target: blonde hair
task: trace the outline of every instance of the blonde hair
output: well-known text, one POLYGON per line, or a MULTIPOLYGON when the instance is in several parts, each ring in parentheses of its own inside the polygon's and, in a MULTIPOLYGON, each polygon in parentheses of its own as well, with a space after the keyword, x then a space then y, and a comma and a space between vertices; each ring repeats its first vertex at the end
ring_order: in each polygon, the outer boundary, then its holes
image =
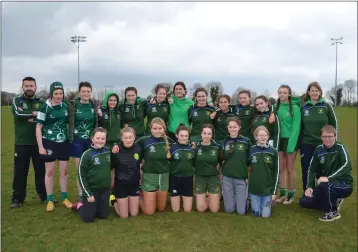
POLYGON ((259 126, 255 129, 254 134, 253 132, 255 139, 260 131, 264 131, 268 136, 269 138, 270 136, 270 134, 268 130, 265 126, 259 126))
POLYGON ((121 131, 120 136, 122 137, 124 133, 133 133, 134 136, 136 136, 135 130, 131 127, 124 127, 121 131))
POLYGON ((170 146, 169 144, 167 135, 165 134, 166 130, 167 129, 166 124, 163 119, 159 118, 160 117, 156 117, 154 118, 153 118, 150 124, 150 128, 152 128, 153 124, 158 124, 162 126, 164 130, 163 136, 162 136, 164 140, 165 144, 165 146, 167 154, 167 158, 170 159, 171 157, 170 150, 170 146))

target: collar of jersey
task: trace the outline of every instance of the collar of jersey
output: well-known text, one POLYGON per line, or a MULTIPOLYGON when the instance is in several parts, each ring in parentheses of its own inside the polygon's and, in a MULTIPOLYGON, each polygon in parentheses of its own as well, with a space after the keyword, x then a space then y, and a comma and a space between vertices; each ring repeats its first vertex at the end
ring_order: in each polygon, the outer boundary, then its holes
MULTIPOLYGON (((324 103, 325 101, 323 97, 321 97, 317 102, 316 104, 320 103, 324 103)), ((308 100, 307 100, 306 104, 314 105, 316 105, 312 103, 311 99, 310 99, 308 100)))

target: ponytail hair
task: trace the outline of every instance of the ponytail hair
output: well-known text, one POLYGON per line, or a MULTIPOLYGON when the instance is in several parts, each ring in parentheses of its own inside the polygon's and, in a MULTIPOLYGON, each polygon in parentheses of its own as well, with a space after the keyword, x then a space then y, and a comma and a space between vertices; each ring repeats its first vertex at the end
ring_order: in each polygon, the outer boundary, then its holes
POLYGON ((163 136, 162 136, 164 140, 165 144, 165 146, 167 154, 167 159, 170 159, 171 157, 170 151, 170 147, 167 135, 165 133, 167 128, 165 123, 164 120, 158 117, 154 117, 156 118, 153 118, 150 124, 150 128, 152 128, 153 124, 158 124, 162 126, 164 130, 163 136))
MULTIPOLYGON (((288 94, 289 94, 288 98, 289 106, 290 115, 292 115, 292 90, 290 86, 286 85, 284 85, 284 84, 280 86, 279 89, 284 88, 288 89, 288 94)), ((277 101, 276 110, 275 109, 276 113, 277 113, 280 106, 280 100, 278 97, 277 101)))

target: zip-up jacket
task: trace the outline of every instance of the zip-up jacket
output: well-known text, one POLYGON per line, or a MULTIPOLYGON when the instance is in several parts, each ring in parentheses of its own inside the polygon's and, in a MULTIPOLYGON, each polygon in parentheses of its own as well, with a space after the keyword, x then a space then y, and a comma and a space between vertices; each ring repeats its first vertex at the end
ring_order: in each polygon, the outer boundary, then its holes
POLYGON ((256 113, 258 114, 254 116, 252 123, 252 136, 257 127, 262 126, 266 127, 268 130, 270 135, 270 139, 268 140, 272 141, 272 147, 274 147, 277 151, 278 149, 279 140, 280 132, 280 123, 278 118, 276 114, 275 117, 275 122, 271 124, 269 122, 269 118, 271 114, 269 110, 263 113, 259 112, 256 113))
POLYGON ((170 105, 167 100, 166 100, 161 103, 160 103, 154 98, 156 101, 156 103, 154 104, 149 104, 151 103, 147 102, 145 108, 147 120, 146 127, 146 132, 149 136, 151 134, 150 125, 151 122, 153 118, 158 117, 162 119, 167 124, 169 119, 170 109, 170 105))
POLYGON ((214 112, 215 108, 208 105, 207 105, 203 107, 199 107, 196 105, 194 105, 189 108, 188 113, 188 121, 190 125, 191 123, 191 136, 197 137, 201 135, 202 128, 203 124, 213 124, 213 119, 210 118, 210 114, 214 112))
POLYGON ((45 102, 43 99, 35 97, 29 98, 24 95, 20 95, 13 98, 12 105, 12 112, 14 117, 15 135, 15 145, 37 145, 36 136, 36 122, 29 122, 28 120, 32 118, 35 119, 32 113, 35 111, 39 111, 45 102))
POLYGON ((262 147, 257 145, 253 145, 250 150, 250 156, 249 160, 251 167, 249 182, 249 193, 259 196, 264 196, 275 195, 276 193, 279 176, 279 158, 278 153, 276 149, 270 146, 262 147))
POLYGON ((214 176, 219 174, 219 172, 217 168, 217 166, 220 162, 220 147, 215 141, 211 141, 211 144, 207 146, 201 144, 201 140, 197 145, 195 149, 194 161, 195 173, 196 175, 205 176, 214 176))
POLYGON ((144 121, 145 116, 146 118, 145 109, 147 101, 143 100, 139 97, 138 96, 134 104, 131 104, 127 101, 123 102, 125 103, 121 105, 122 125, 122 129, 126 123, 128 126, 133 128, 135 131, 137 136, 143 136, 145 132, 144 121))
POLYGON ((110 167, 111 163, 111 153, 109 148, 105 147, 98 149, 92 145, 90 149, 86 150, 83 154, 80 160, 78 171, 78 179, 84 195, 83 196, 87 198, 92 196, 94 192, 110 187, 111 181, 111 171, 110 167))
MULTIPOLYGON (((301 126, 301 135, 302 143, 307 144, 318 145, 322 144, 321 135, 321 130, 323 126, 327 124, 334 127, 338 133, 338 125, 336 116, 334 110, 330 104, 325 102, 325 101, 322 97, 314 106, 311 100, 308 100, 301 110, 302 123, 301 126)), ((338 140, 338 134, 337 137, 338 140)))
POLYGON ((194 103, 192 100, 186 97, 179 99, 175 96, 170 97, 174 100, 172 104, 170 104, 170 111, 169 118, 168 131, 175 133, 180 123, 184 123, 186 125, 185 126, 189 127, 188 115, 188 111, 189 109, 194 103))
POLYGON ((215 140, 218 144, 219 143, 225 139, 228 135, 228 119, 234 117, 235 117, 235 113, 232 107, 229 107, 229 111, 226 113, 225 113, 221 110, 217 111, 216 115, 214 119, 215 136, 215 140))
POLYGON ((176 176, 181 177, 192 176, 194 173, 193 161, 194 159, 194 151, 192 148, 191 144, 182 144, 175 142, 177 143, 172 144, 170 152, 171 152, 171 159, 170 161, 171 165, 170 170, 170 174, 176 176))
POLYGON ((223 161, 222 168, 222 175, 228 177, 237 179, 241 179, 243 180, 248 178, 248 166, 249 150, 252 144, 250 139, 241 135, 236 138, 227 137, 223 142, 222 147, 222 151, 221 160, 223 161))
MULTIPOLYGON (((144 160, 144 164, 142 168, 143 172, 159 174, 164 173, 169 173, 170 163, 167 157, 166 146, 164 138, 156 138, 150 135, 151 136, 145 136, 140 138, 135 142, 142 148, 142 155, 144 160)), ((168 137, 169 146, 174 142, 168 137)))
POLYGON ((345 146, 336 142, 335 144, 328 148, 323 145, 320 145, 316 148, 311 161, 308 173, 307 183, 307 188, 314 188, 316 175, 319 175, 319 177, 328 177, 329 182, 336 181, 344 182, 352 186, 353 186, 352 165, 351 158, 345 146))

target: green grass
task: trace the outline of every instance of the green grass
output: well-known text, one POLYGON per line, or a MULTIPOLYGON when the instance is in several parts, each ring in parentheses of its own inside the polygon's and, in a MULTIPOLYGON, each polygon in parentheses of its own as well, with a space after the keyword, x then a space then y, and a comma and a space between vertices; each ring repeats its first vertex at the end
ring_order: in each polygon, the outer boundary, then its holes
MULTIPOLYGON (((1 203, 2 215, 2 251, 36 251, 103 251, 216 251, 326 251, 357 251, 357 197, 356 190, 344 203, 341 210, 342 218, 336 222, 324 223, 318 220, 321 212, 299 208, 297 201, 290 205, 278 205, 274 207, 272 218, 268 219, 256 218, 249 215, 240 217, 235 214, 227 214, 223 212, 216 214, 191 212, 193 213, 172 213, 170 209, 165 212, 149 217, 141 215, 135 218, 122 220, 111 213, 109 220, 99 220, 92 224, 86 224, 81 222, 78 215, 58 205, 53 213, 45 213, 45 205, 40 204, 35 192, 33 172, 32 167, 29 176, 27 200, 22 208, 14 210, 9 208, 12 191, 13 161, 13 121, 9 107, 3 107, 1 120, 2 126, 2 169, 1 173, 2 181, 1 203)), ((357 162, 357 109, 347 108, 338 109, 339 130, 341 139, 347 146, 350 152, 354 166, 355 188, 357 188, 356 166, 357 162)), ((75 180, 76 176, 75 167, 71 161, 69 172, 70 185, 69 190, 70 198, 75 200, 76 194, 75 180)), ((301 195, 301 175, 299 161, 297 159, 297 195, 301 195)), ((58 175, 56 178, 56 199, 60 198, 58 182, 58 175)))

